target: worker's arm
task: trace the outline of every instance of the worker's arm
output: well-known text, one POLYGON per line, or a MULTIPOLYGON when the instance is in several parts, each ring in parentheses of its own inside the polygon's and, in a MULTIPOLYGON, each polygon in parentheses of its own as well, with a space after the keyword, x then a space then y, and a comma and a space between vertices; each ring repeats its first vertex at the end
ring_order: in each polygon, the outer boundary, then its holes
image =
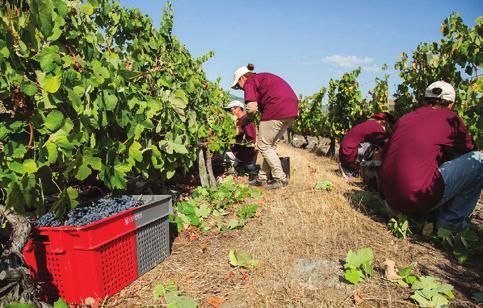
POLYGON ((247 125, 253 121, 258 110, 258 103, 254 101, 251 101, 246 103, 246 109, 247 115, 242 121, 241 126, 243 127, 247 125))
POLYGON ((258 110, 258 103, 255 101, 251 101, 246 104, 246 108, 247 114, 254 116, 255 114, 258 110))

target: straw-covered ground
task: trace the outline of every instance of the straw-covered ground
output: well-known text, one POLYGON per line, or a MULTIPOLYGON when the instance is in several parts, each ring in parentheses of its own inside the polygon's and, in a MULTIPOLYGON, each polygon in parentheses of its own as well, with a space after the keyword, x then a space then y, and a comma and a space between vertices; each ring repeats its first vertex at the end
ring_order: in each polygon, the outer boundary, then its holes
POLYGON ((308 151, 281 144, 278 151, 284 156, 291 156, 292 175, 289 187, 281 190, 266 191, 260 201, 259 215, 240 230, 224 232, 213 236, 205 236, 193 241, 185 236, 179 236, 173 243, 171 255, 161 264, 107 301, 107 306, 132 307, 159 305, 152 297, 152 291, 159 282, 174 282, 182 293, 196 299, 202 307, 212 307, 223 299, 222 307, 349 307, 355 305, 362 307, 408 307, 415 306, 409 299, 411 291, 385 279, 383 262, 387 259, 395 261, 397 267, 404 267, 416 260, 418 274, 431 275, 455 286, 456 298, 450 302, 452 307, 478 307, 471 298, 473 293, 482 290, 482 273, 481 254, 465 265, 459 265, 451 255, 432 245, 429 241, 415 238, 398 239, 389 232, 383 219, 370 215, 362 200, 374 200, 374 197, 356 185, 347 182, 337 174, 337 162, 308 151), (363 247, 372 247, 375 256, 374 260, 375 276, 356 286, 349 285, 343 281, 342 263, 349 249, 353 251, 363 247), (228 252, 233 248, 246 251, 260 261, 254 270, 242 272, 231 267, 228 261, 228 252), (315 182, 330 180, 334 188, 329 192, 312 189, 315 182))

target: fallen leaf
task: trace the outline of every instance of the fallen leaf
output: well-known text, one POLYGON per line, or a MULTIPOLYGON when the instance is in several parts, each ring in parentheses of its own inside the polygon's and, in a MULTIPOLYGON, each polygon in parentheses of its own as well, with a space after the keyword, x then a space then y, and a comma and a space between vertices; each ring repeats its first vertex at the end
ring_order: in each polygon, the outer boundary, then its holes
POLYGON ((385 275, 386 279, 393 281, 401 279, 402 277, 398 275, 396 270, 395 267, 395 261, 388 259, 386 259, 383 264, 385 265, 385 275))
POLYGON ((201 243, 200 246, 201 252, 204 253, 205 253, 208 247, 206 243, 201 243))
POLYGON ((243 251, 232 249, 231 249, 229 253, 229 261, 232 266, 242 268, 248 268, 250 269, 256 267, 258 261, 256 260, 251 256, 247 253, 243 251))
POLYGON ((245 271, 244 271, 240 274, 242 274, 241 280, 247 281, 249 278, 249 274, 245 271))
POLYGON ((191 227, 190 230, 190 232, 189 237, 190 241, 194 241, 199 239, 200 237, 200 233, 199 229, 195 227, 191 227))
POLYGON ((362 304, 364 301, 364 300, 360 293, 356 292, 355 291, 354 296, 353 294, 355 304, 358 305, 362 304))
POLYGON ((219 308, 221 305, 225 300, 225 298, 216 296, 209 296, 207 300, 207 303, 211 305, 215 308, 219 308))

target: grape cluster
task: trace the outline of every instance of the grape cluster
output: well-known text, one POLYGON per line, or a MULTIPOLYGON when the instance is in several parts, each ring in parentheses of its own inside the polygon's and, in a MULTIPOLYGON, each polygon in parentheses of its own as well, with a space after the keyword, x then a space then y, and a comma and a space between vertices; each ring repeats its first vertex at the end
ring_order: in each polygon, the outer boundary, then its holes
POLYGON ((75 208, 68 211, 67 213, 65 222, 62 224, 60 220, 56 218, 52 213, 48 213, 39 218, 34 224, 36 227, 57 227, 62 225, 65 226, 83 226, 114 215, 134 207, 142 205, 144 201, 136 200, 130 196, 123 196, 121 197, 114 197, 104 198, 84 203, 75 208))
POLYGON ((49 213, 46 214, 40 217, 39 219, 34 222, 34 225, 39 227, 39 226, 58 227, 62 225, 60 220, 56 218, 54 214, 49 212, 49 213))

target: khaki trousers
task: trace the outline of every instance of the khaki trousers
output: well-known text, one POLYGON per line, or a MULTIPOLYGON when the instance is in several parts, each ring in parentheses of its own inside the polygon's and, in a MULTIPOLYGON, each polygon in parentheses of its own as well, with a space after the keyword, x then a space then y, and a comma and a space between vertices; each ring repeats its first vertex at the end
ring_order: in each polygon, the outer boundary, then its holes
POLYGON ((260 121, 256 147, 263 157, 263 162, 258 176, 259 180, 267 180, 268 173, 271 171, 272 177, 276 180, 283 180, 287 178, 283 171, 280 160, 277 153, 277 144, 294 119, 292 119, 260 121))

